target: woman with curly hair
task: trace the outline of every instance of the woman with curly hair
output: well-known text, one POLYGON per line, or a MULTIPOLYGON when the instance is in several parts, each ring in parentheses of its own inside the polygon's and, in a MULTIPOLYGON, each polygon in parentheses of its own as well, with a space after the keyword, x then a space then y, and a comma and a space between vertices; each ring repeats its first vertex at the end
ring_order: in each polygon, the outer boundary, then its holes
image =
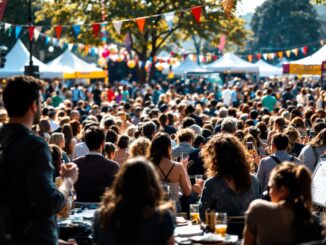
POLYGON ((127 161, 121 168, 113 184, 112 188, 106 191, 103 198, 95 218, 93 236, 95 244, 100 245, 131 245, 150 245, 154 244, 159 245, 174 245, 174 219, 168 205, 163 203, 163 191, 160 185, 159 178, 152 163, 148 162, 144 158, 138 157, 127 161))
POLYGON ((250 174, 250 165, 248 161, 248 154, 244 145, 234 136, 230 134, 217 134, 204 147, 201 153, 203 157, 206 173, 209 178, 205 182, 200 204, 200 211, 201 219, 204 220, 204 213, 206 209, 212 209, 218 212, 225 212, 231 216, 243 216, 249 205, 252 200, 257 199, 260 195, 260 186, 256 177, 250 174))

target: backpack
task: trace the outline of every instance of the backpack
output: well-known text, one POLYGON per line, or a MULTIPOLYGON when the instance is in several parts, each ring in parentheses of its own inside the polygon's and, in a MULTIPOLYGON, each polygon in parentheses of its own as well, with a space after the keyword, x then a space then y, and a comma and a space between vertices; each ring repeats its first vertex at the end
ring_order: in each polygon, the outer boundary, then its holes
POLYGON ((5 167, 8 163, 6 161, 6 151, 16 143, 17 143, 24 134, 22 132, 18 132, 10 137, 8 137, 0 143, 0 193, 2 193, 2 198, 4 198, 5 199, 0 201, 0 244, 4 244, 8 243, 14 239, 13 222, 13 221, 10 209, 7 203, 6 204, 4 200, 6 200, 4 179, 6 172, 5 167))

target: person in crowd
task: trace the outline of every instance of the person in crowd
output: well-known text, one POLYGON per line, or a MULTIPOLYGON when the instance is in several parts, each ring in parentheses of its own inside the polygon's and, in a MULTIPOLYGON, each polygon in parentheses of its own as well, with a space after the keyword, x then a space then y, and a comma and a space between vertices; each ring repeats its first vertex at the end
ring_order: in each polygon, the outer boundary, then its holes
POLYGON ((46 118, 42 118, 44 119, 40 119, 40 121, 38 125, 39 125, 39 128, 38 135, 43 138, 46 142, 49 142, 50 139, 51 129, 50 123, 48 119, 46 118))
POLYGON ((149 158, 154 164, 160 177, 161 181, 169 185, 172 193, 177 204, 180 209, 179 202, 179 189, 181 189, 183 195, 188 197, 191 193, 192 189, 189 177, 187 171, 188 160, 185 160, 180 163, 178 162, 172 161, 172 150, 171 139, 169 135, 165 133, 157 133, 154 137, 151 144, 150 149, 150 153, 149 158))
POLYGON ((64 151, 67 155, 69 159, 72 159, 73 150, 75 145, 76 145, 77 141, 73 136, 73 133, 71 125, 69 123, 65 123, 62 128, 62 132, 64 135, 65 141, 65 145, 63 149, 64 151))
POLYGON ((225 212, 230 216, 242 216, 249 206, 250 202, 260 197, 261 192, 259 183, 256 177, 250 174, 250 165, 247 156, 248 155, 244 145, 234 136, 230 134, 217 134, 212 137, 202 150, 202 155, 204 162, 208 179, 205 181, 200 202, 200 214, 201 220, 205 220, 205 216, 204 214, 207 209, 215 210, 215 212, 225 212))
POLYGON ((67 154, 64 150, 65 146, 65 138, 63 133, 52 133, 51 138, 50 136, 49 144, 54 144, 58 146, 61 150, 62 154, 62 158, 65 163, 69 162, 70 160, 67 154))
POLYGON ((277 103, 277 99, 272 95, 273 91, 271 88, 268 88, 267 90, 267 94, 264 96, 262 98, 261 103, 262 101, 262 106, 268 108, 268 109, 271 113, 274 109, 277 103))
POLYGON ((243 245, 248 245, 255 244, 259 245, 272 244, 299 244, 306 243, 310 241, 320 240, 323 238, 322 233, 323 228, 318 219, 312 215, 311 176, 309 170, 303 165, 299 165, 289 162, 285 162, 276 166, 272 172, 268 184, 269 195, 272 202, 261 200, 256 200, 251 203, 246 213, 243 245))
POLYGON ((272 123, 272 127, 271 132, 270 130, 268 134, 267 141, 268 145, 270 145, 272 140, 273 135, 277 133, 282 133, 287 125, 287 124, 284 118, 280 117, 274 117, 270 122, 272 123))
POLYGON ((149 151, 151 143, 151 141, 144 137, 139 137, 130 144, 129 151, 129 158, 133 158, 139 156, 148 157, 149 155, 149 151))
POLYGON ((104 193, 106 187, 110 187, 119 169, 119 165, 114 162, 109 160, 102 156, 105 140, 105 136, 104 131, 97 126, 92 126, 86 130, 85 135, 85 142, 90 152, 84 156, 78 158, 73 160, 79 169, 79 178, 75 185, 75 188, 78 202, 99 202, 101 197, 104 193))
POLYGON ((309 170, 313 173, 314 170, 318 162, 319 158, 319 156, 325 154, 326 152, 326 128, 325 128, 319 132, 307 145, 303 147, 299 156, 299 159, 301 159, 303 163, 307 166, 309 170))
POLYGON ((193 145, 195 135, 194 134, 193 130, 188 128, 184 128, 186 129, 182 129, 177 132, 178 145, 175 146, 172 151, 172 157, 173 159, 182 157, 182 153, 187 153, 188 155, 194 151, 195 151, 195 148, 191 145, 193 145))
POLYGON ((2 192, 1 209, 6 208, 11 215, 11 221, 13 229, 12 244, 43 244, 54 245, 58 243, 58 233, 55 214, 62 209, 66 202, 70 190, 78 177, 78 169, 75 164, 70 164, 70 169, 65 165, 61 165, 60 169, 61 185, 57 188, 54 183, 54 166, 52 165, 51 154, 48 145, 41 137, 37 136, 31 132, 32 125, 38 123, 41 115, 41 106, 42 100, 41 91, 44 83, 40 80, 29 76, 18 76, 7 79, 7 84, 3 92, 3 102, 9 117, 9 122, 1 128, 0 135, 0 141, 1 145, 5 146, 6 154, 5 175, 1 176, 1 185, 6 191, 2 192), (18 237, 14 234, 20 234, 18 237))
POLYGON ((156 130, 156 126, 154 122, 150 121, 149 121, 145 123, 144 123, 142 127, 142 135, 150 140, 152 140, 152 139, 155 134, 157 129, 156 130))
POLYGON ((143 158, 138 157, 129 160, 122 166, 121 170, 115 180, 111 189, 106 191, 103 198, 96 216, 94 224, 94 232, 93 236, 95 244, 100 245, 105 245, 109 244, 116 245, 124 245, 135 244, 150 245, 154 244, 161 245, 174 245, 174 218, 170 210, 171 205, 163 204, 163 191, 160 185, 159 178, 152 163, 148 162, 143 158))
POLYGON ((113 143, 109 142, 105 142, 104 151, 104 156, 109 160, 114 161, 116 149, 116 147, 113 143))
POLYGON ((297 157, 298 157, 301 151, 304 146, 305 145, 301 144, 301 136, 299 131, 294 127, 289 125, 284 131, 284 134, 288 136, 289 140, 289 146, 288 150, 289 154, 294 156, 297 157))
POLYGON ((237 127, 235 119, 228 117, 229 118, 224 118, 221 124, 221 131, 222 133, 235 134, 235 133, 237 129, 237 127))
POLYGON ((262 187, 263 191, 267 190, 269 177, 271 172, 275 167, 276 166, 285 161, 288 161, 293 162, 297 164, 303 164, 301 160, 291 155, 287 152, 289 145, 289 137, 282 133, 278 133, 273 136, 272 140, 271 151, 272 155, 262 159, 261 160, 258 167, 257 176, 260 183, 262 187))
POLYGON ((129 137, 126 135, 121 135, 118 140, 117 145, 118 148, 115 153, 115 157, 114 160, 120 165, 121 165, 128 159, 129 155, 128 151, 129 143, 129 137))
POLYGON ((169 125, 168 126, 169 119, 167 115, 163 113, 161 113, 158 118, 160 123, 161 129, 161 131, 167 133, 171 135, 176 133, 177 131, 173 126, 169 125))

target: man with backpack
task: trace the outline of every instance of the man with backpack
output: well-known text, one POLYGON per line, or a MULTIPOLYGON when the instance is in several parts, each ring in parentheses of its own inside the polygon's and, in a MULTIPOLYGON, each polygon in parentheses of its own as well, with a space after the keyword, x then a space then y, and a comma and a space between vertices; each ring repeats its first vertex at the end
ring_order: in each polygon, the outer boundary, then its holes
POLYGON ((0 199, 0 244, 35 244, 50 245, 58 243, 58 238, 56 220, 56 213, 64 207, 71 188, 78 178, 78 169, 75 164, 65 165, 61 165, 61 177, 63 181, 58 190, 54 183, 54 167, 52 164, 51 154, 48 145, 42 138, 35 135, 31 131, 33 124, 38 123, 41 113, 41 108, 42 98, 41 91, 43 82, 32 77, 26 76, 18 76, 9 79, 3 92, 3 101, 9 117, 9 123, 4 125, 0 131, 0 199))
POLYGON ((288 136, 282 133, 278 133, 273 136, 272 141, 272 154, 269 156, 265 158, 261 159, 259 166, 258 165, 257 177, 261 185, 263 191, 267 190, 267 186, 269 179, 270 174, 274 168, 275 167, 285 161, 288 161, 293 162, 299 164, 303 164, 302 161, 295 157, 287 153, 287 149, 289 144, 289 140, 288 136))

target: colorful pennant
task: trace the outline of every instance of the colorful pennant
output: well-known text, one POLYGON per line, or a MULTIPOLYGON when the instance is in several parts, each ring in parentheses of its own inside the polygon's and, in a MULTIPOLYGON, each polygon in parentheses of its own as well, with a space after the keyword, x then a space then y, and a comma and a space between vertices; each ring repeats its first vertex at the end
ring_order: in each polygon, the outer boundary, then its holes
POLYGON ((55 27, 56 37, 59 38, 61 37, 62 30, 62 26, 60 25, 56 26, 55 27))
POLYGON ((191 8, 191 11, 194 17, 198 24, 200 24, 200 20, 202 8, 201 6, 199 6, 191 8))
POLYGON ((93 24, 92 27, 93 33, 95 37, 98 37, 99 32, 101 28, 101 24, 97 23, 93 24))
POLYGON ((172 12, 164 14, 164 17, 170 31, 171 31, 173 26, 174 20, 174 18, 175 12, 172 12))
POLYGON ((145 22, 145 18, 138 18, 134 21, 136 22, 138 27, 141 33, 142 32, 144 31, 145 22))
POLYGON ((81 26, 79 25, 74 25, 73 27, 73 31, 75 35, 76 40, 77 39, 81 31, 81 26))
POLYGON ((121 30, 123 22, 121 21, 113 21, 113 25, 115 29, 119 35, 121 34, 121 30))
POLYGON ((22 30, 22 26, 16 26, 15 29, 15 37, 18 38, 22 30))

